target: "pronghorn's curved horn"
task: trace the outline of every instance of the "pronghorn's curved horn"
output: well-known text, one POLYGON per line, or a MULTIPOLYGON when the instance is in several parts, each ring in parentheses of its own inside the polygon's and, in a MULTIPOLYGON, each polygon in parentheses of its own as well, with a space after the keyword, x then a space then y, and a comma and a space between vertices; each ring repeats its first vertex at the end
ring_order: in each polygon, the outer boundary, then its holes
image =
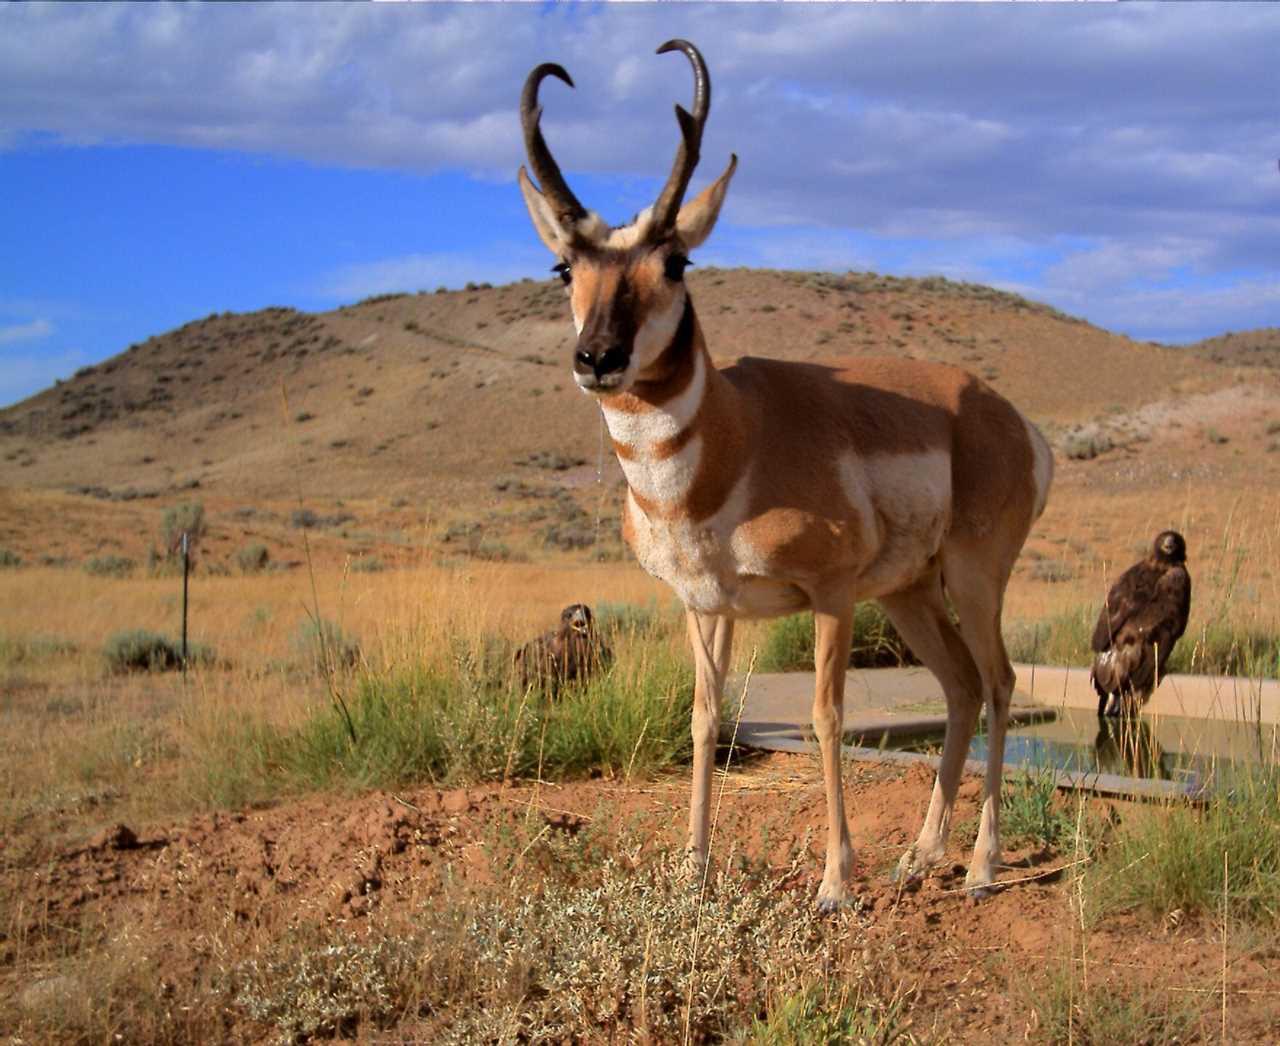
POLYGON ((658 54, 678 50, 684 53, 694 68, 695 89, 692 115, 680 105, 675 106, 676 116, 680 126, 682 138, 671 173, 653 208, 651 229, 656 233, 664 233, 672 228, 693 172, 699 160, 702 131, 710 108, 710 84, 706 64, 698 49, 691 43, 682 39, 671 39, 656 50, 658 54))
POLYGON ((538 102, 538 92, 541 81, 548 75, 558 78, 572 88, 574 83, 563 67, 554 63, 543 63, 534 68, 527 78, 522 92, 521 119, 529 162, 542 191, 554 208, 557 217, 566 228, 586 215, 586 210, 567 185, 556 162, 551 154, 540 129, 541 108, 538 102))

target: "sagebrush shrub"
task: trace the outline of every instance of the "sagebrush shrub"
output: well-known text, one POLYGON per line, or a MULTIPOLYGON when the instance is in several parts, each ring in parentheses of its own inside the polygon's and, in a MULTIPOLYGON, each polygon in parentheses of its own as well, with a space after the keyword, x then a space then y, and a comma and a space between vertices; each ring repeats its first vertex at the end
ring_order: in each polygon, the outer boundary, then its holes
MULTIPOLYGON (((103 653, 113 671, 121 672, 134 671, 162 671, 178 669, 182 666, 181 643, 145 629, 133 629, 115 633, 109 638, 103 648, 103 653)), ((212 664, 214 658, 212 650, 205 645, 188 643, 188 663, 212 664)))
POLYGON ((255 543, 243 547, 236 554, 237 563, 241 571, 246 574, 257 573, 265 569, 269 562, 269 552, 266 546, 260 543, 255 543))

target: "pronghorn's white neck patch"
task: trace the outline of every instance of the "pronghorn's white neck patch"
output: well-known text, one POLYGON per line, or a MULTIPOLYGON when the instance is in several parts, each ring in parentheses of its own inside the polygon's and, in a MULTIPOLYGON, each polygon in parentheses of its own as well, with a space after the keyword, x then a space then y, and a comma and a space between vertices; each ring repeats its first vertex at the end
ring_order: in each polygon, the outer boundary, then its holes
POLYGON ((686 429, 696 417, 704 396, 707 382, 706 361, 702 352, 696 352, 693 363, 694 371, 689 383, 681 393, 659 406, 639 411, 627 411, 610 407, 606 402, 601 404, 606 424, 614 441, 638 449, 675 437, 686 429))
POLYGON ((696 434, 675 453, 659 459, 639 448, 634 458, 621 458, 620 463, 630 489, 647 501, 671 505, 684 499, 692 487, 702 455, 702 437, 696 434))

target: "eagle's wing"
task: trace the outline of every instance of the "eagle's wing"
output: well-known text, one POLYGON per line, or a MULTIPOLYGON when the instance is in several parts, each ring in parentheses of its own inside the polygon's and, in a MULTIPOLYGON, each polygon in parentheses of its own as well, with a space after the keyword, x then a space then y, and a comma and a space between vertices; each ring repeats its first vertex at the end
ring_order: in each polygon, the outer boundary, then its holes
POLYGON ((1158 674, 1163 676, 1165 665, 1175 644, 1185 631, 1190 610, 1190 578, 1184 566, 1168 568, 1158 581, 1152 598, 1141 614, 1134 619, 1141 629, 1145 642, 1155 648, 1158 674))
POLYGON ((1144 561, 1133 565, 1120 576, 1109 591, 1094 630, 1091 645, 1093 652, 1100 653, 1112 647, 1115 638, 1134 615, 1140 613, 1154 594, 1157 573, 1144 561))

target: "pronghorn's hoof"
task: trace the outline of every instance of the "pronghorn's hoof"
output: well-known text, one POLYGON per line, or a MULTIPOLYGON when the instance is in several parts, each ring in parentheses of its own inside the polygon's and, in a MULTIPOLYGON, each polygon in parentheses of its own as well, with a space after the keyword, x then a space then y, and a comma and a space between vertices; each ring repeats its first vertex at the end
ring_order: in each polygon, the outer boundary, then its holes
POLYGON ((891 880, 900 886, 908 886, 920 883, 929 871, 941 858, 943 854, 929 855, 914 844, 903 855, 891 875, 891 880))
POLYGON ((705 879, 710 877, 712 870, 708 856, 700 854, 694 850, 687 849, 680 864, 680 870, 682 877, 695 887, 701 887, 705 879))
POLYGON ((816 902, 816 907, 819 913, 824 916, 837 914, 852 907, 853 903, 852 899, 847 897, 839 899, 827 898, 819 897, 816 902))
POLYGON ((972 901, 980 901, 988 898, 999 892, 1001 887, 995 878, 993 870, 981 871, 976 871, 972 866, 965 880, 965 893, 972 901))

